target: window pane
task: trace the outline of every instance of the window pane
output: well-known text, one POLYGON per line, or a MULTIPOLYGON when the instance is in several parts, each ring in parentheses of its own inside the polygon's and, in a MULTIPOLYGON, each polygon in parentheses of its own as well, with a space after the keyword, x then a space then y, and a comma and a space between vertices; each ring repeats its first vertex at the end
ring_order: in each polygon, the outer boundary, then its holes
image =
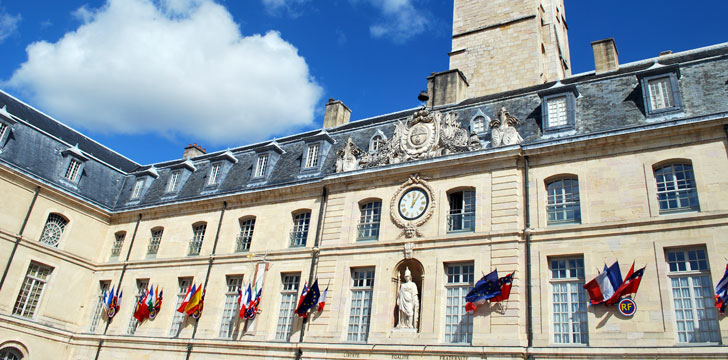
POLYGON ((547 184, 547 213, 549 225, 571 223, 581 223, 579 188, 577 179, 561 179, 547 184))

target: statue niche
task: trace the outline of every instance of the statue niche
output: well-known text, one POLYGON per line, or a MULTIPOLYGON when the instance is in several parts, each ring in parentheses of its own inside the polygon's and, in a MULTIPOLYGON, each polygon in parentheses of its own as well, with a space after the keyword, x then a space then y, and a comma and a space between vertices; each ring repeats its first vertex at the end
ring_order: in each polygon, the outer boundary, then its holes
POLYGON ((420 320, 423 277, 424 268, 421 263, 415 259, 404 259, 395 268, 396 293, 396 299, 394 311, 394 325, 395 331, 418 332, 420 320))

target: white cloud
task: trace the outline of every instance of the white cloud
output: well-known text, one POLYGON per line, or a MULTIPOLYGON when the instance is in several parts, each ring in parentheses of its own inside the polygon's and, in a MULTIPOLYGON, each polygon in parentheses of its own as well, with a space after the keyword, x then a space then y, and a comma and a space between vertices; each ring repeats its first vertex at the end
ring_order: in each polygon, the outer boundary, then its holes
POLYGON ((301 7, 311 0, 262 0, 262 2, 269 14, 275 15, 279 15, 284 13, 292 17, 297 17, 301 15, 302 11, 301 7))
POLYGON ((370 26, 370 34, 376 38, 387 38, 397 43, 401 43, 425 31, 430 24, 430 20, 426 14, 414 6, 410 0, 367 0, 371 4, 381 12, 382 18, 379 22, 375 23, 370 26))
POLYGON ((14 33, 17 29, 18 24, 21 19, 21 14, 11 15, 0 8, 0 44, 8 37, 14 33))
POLYGON ((312 78, 307 65, 294 46, 283 40, 278 32, 242 36, 237 25, 225 8, 210 1, 192 1, 168 0, 159 8, 150 0, 111 0, 100 9, 81 9, 76 14, 86 21, 73 32, 66 33, 56 44, 43 41, 30 44, 27 48, 28 58, 4 85, 18 89, 28 95, 32 101, 57 118, 73 125, 99 132, 133 134, 154 132, 169 137, 182 134, 210 143, 236 145, 268 139, 278 133, 289 133, 313 123, 315 109, 322 91, 312 78))

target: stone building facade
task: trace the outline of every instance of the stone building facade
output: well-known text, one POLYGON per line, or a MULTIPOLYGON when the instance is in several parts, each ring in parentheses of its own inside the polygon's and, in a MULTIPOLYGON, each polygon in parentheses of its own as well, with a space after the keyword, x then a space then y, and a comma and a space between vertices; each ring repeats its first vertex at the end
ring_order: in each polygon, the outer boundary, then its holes
POLYGON ((723 274, 728 252, 723 246, 728 228, 728 131, 728 43, 674 54, 571 76, 566 31, 553 24, 565 21, 562 1, 475 2, 455 0, 453 51, 465 46, 466 52, 451 54, 451 69, 428 77, 429 106, 350 122, 350 111, 340 100, 327 103, 325 128, 211 154, 192 144, 181 159, 141 166, 0 91, 0 252, 5 266, 0 285, 0 352, 1 358, 140 359, 306 358, 311 359, 414 359, 715 358, 724 356, 728 324, 712 305, 713 288, 723 274), (632 318, 620 314, 615 306, 590 306, 583 285, 616 260, 625 274, 631 262, 645 269, 632 318), (463 297, 480 277, 496 268, 502 275, 515 272, 509 300, 480 305, 473 314, 465 312, 463 297), (524 63, 508 71, 503 62, 514 49, 492 49, 495 63, 470 57, 476 47, 493 40, 493 31, 544 44, 523 46, 524 63), (324 311, 311 313, 306 322, 292 314, 304 283, 315 280, 328 291, 324 311), (406 269, 418 291, 415 328, 401 329, 397 299, 406 269), (163 289, 163 304, 156 318, 139 323, 131 316, 139 290, 151 285, 163 289), (261 288, 260 312, 254 320, 238 320, 237 291, 252 282, 261 288), (204 309, 198 321, 175 311, 191 284, 205 286, 204 309), (119 312, 110 321, 101 307, 102 293, 110 287, 123 289, 119 312), (488 68, 518 74, 502 85, 503 74, 484 72, 488 68), (534 63, 546 70, 530 75, 534 63))

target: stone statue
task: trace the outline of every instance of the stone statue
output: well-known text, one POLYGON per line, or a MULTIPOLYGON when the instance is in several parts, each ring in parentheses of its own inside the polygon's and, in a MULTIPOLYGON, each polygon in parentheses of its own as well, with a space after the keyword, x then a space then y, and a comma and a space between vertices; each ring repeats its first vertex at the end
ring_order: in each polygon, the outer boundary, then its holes
POLYGON ((397 328, 412 329, 417 329, 419 305, 419 299, 417 287, 415 283, 411 281, 412 277, 411 273, 408 267, 407 267, 404 274, 404 282, 400 284, 397 300, 397 304, 399 308, 399 316, 397 328))
POLYGON ((498 147, 502 145, 513 145, 521 143, 523 139, 518 132, 515 127, 520 123, 519 119, 509 113, 505 107, 502 107, 498 113, 496 119, 494 119, 490 122, 491 132, 491 147, 498 147))

